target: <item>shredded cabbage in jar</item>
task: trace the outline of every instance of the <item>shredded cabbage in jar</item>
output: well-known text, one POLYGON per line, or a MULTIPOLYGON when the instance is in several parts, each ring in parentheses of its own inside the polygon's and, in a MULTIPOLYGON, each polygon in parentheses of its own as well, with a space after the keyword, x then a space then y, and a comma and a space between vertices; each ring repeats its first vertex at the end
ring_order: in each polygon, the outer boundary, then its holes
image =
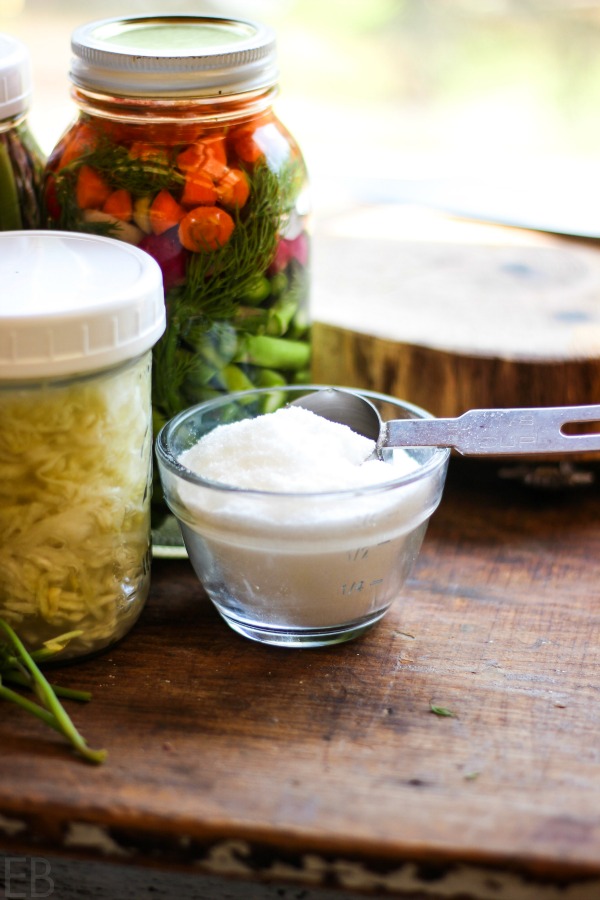
POLYGON ((150 356, 149 352, 127 365, 85 378, 32 386, 0 386, 0 615, 16 628, 25 642, 35 647, 63 632, 76 629, 84 633, 69 644, 67 655, 76 655, 101 649, 124 635, 137 618, 146 599, 149 583, 149 534, 152 433, 150 406, 150 356))

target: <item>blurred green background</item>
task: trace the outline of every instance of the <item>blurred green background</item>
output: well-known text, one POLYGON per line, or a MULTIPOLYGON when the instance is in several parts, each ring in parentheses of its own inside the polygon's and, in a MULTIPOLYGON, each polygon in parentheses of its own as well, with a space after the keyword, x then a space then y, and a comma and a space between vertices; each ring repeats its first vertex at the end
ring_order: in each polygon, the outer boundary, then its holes
POLYGON ((559 204, 584 191, 587 211, 595 207, 596 173, 600 150, 600 3, 577 0, 264 0, 158 3, 148 0, 0 0, 0 29, 22 38, 30 47, 34 63, 35 99, 30 121, 44 149, 49 150, 72 116, 68 78, 70 33, 77 24, 94 19, 131 13, 178 12, 240 15, 269 22, 277 31, 281 79, 278 112, 302 145, 318 192, 315 204, 335 204, 336 192, 357 191, 361 199, 403 198, 406 186, 434 179, 475 179, 486 185, 535 183, 540 196, 554 194, 559 204))

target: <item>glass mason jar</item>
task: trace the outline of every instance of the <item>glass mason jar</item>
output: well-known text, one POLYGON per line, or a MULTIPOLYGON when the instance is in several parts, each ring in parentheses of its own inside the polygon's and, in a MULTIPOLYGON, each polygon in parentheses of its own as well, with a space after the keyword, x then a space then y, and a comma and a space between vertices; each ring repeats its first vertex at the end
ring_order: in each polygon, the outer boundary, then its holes
POLYGON ((42 177, 44 162, 42 154, 30 131, 27 119, 31 97, 31 82, 30 59, 26 47, 19 41, 8 35, 0 34, 0 231, 39 228, 42 223, 41 203, 42 177))
MULTIPOLYGON (((273 32, 265 26, 248 21, 199 16, 142 16, 98 21, 75 30, 72 41, 74 55, 70 74, 78 116, 51 154, 46 169, 45 196, 49 227, 100 233, 128 241, 153 255, 163 271, 168 328, 154 350, 153 399, 155 434, 169 418, 185 408, 228 391, 310 381, 308 188, 306 169, 299 147, 272 110, 278 82, 273 32)), ((156 479, 153 522, 157 528, 168 514, 156 479)))
POLYGON ((5 289, 0 294, 0 614, 33 651, 68 634, 64 648, 53 657, 60 660, 86 656, 110 646, 125 635, 137 619, 146 601, 150 580, 150 498, 152 457, 151 377, 152 347, 165 329, 165 313, 161 276, 158 266, 146 253, 103 237, 35 230, 0 233, 0 278, 5 289))

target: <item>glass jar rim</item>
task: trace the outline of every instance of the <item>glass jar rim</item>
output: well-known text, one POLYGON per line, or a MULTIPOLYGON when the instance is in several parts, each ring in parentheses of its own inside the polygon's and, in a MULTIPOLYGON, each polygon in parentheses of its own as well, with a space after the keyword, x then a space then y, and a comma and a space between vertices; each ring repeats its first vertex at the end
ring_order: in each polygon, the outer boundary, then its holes
POLYGON ((220 96, 266 89, 278 84, 275 35, 270 27, 252 20, 203 15, 140 15, 102 19, 75 28, 71 40, 72 57, 70 77, 74 85, 83 89, 143 97, 220 96))

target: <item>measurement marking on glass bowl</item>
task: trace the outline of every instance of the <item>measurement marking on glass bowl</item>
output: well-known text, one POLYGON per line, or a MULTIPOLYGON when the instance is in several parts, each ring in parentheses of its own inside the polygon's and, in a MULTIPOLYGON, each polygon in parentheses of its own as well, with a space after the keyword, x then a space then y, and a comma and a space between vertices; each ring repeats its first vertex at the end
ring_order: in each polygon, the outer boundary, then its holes
POLYGON ((349 561, 354 561, 366 559, 368 557, 370 548, 366 547, 360 547, 358 548, 347 552, 347 557, 349 561))
MULTIPOLYGON (((359 547, 353 550, 349 550, 346 554, 348 561, 359 561, 368 558, 370 551, 374 549, 374 546, 368 547, 359 547)), ((390 543, 390 539, 376 543, 375 549, 390 543)))
POLYGON ((346 595, 362 591, 365 585, 363 580, 356 582, 352 582, 350 586, 345 582, 342 586, 342 594, 346 595))
POLYGON ((365 586, 369 588, 374 587, 383 583, 385 578, 379 577, 381 578, 372 579, 366 585, 364 580, 354 581, 350 584, 346 583, 342 583, 341 590, 343 595, 347 595, 364 590, 365 586))

